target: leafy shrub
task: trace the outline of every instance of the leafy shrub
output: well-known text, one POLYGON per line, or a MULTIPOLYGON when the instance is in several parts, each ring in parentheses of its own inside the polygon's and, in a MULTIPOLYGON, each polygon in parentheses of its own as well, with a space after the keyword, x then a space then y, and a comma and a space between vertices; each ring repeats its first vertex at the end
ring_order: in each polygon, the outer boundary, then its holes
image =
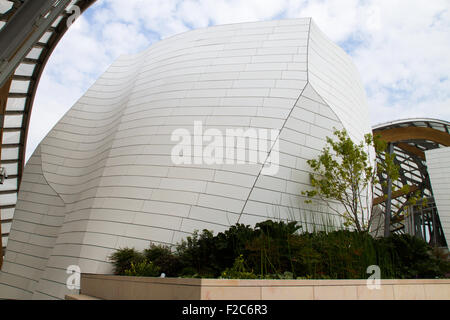
MULTIPOLYGON (((373 246, 373 239, 366 232, 352 232, 345 230, 339 230, 328 233, 320 232, 304 235, 306 239, 307 245, 309 252, 304 256, 313 255, 314 259, 313 263, 307 260, 303 259, 300 271, 304 268, 307 272, 296 272, 301 275, 311 274, 320 279, 329 278, 344 279, 367 278, 366 269, 368 265, 378 264, 376 259, 375 250, 373 246)), ((302 255, 302 248, 296 249, 295 253, 302 255)))
POLYGON ((224 271, 222 273, 221 278, 228 279, 254 279, 259 278, 252 272, 250 272, 246 270, 245 261, 242 254, 240 256, 236 258, 232 268, 228 268, 224 271))
POLYGON ((264 275, 264 277, 261 276, 261 278, 266 279, 281 279, 290 280, 295 279, 293 273, 288 271, 283 272, 285 273, 273 274, 268 274, 264 275))
POLYGON ((294 234, 302 227, 297 225, 297 221, 285 223, 284 221, 279 221, 275 222, 271 220, 266 220, 266 221, 255 224, 255 232, 258 236, 262 234, 275 239, 284 239, 288 236, 294 234))
POLYGON ((439 248, 435 247, 432 251, 433 258, 436 260, 439 267, 439 269, 445 278, 450 278, 450 254, 448 250, 443 248, 439 248))
POLYGON ((180 277, 187 278, 201 278, 203 277, 198 274, 196 269, 192 267, 187 266, 182 269, 179 275, 180 277))
POLYGON ((113 263, 114 269, 114 273, 118 275, 123 275, 127 269, 131 268, 132 263, 136 264, 142 262, 144 259, 144 255, 133 248, 124 248, 118 250, 111 255, 108 259, 113 263))
POLYGON ((147 260, 151 262, 156 266, 168 277, 174 277, 181 273, 183 266, 181 259, 178 255, 173 254, 169 246, 165 246, 157 245, 152 244, 149 249, 144 249, 144 255, 147 260))
POLYGON ((289 271, 294 274, 295 272, 292 257, 292 239, 299 236, 296 233, 301 227, 295 222, 286 223, 282 221, 276 222, 270 220, 255 224, 254 237, 246 246, 248 253, 248 259, 257 274, 259 274, 263 277, 268 274, 280 274, 289 271))
POLYGON ((441 259, 437 256, 433 254, 433 249, 424 241, 413 236, 407 235, 395 235, 395 234, 390 237, 377 240, 385 246, 389 246, 393 252, 393 261, 394 273, 396 277, 408 279, 417 278, 432 278, 441 277, 448 272, 448 259, 441 259))
POLYGON ((248 256, 248 251, 245 244, 249 243, 256 235, 254 229, 247 225, 241 224, 237 224, 232 226, 227 230, 216 235, 214 242, 214 247, 215 251, 212 255, 216 266, 216 270, 221 271, 232 266, 235 259, 241 255, 248 256))
POLYGON ((153 268, 171 277, 217 278, 262 279, 366 279, 368 275, 366 271, 369 265, 378 265, 381 270, 381 277, 385 279, 394 278, 429 278, 444 277, 450 273, 450 264, 447 254, 432 248, 424 241, 408 235, 394 235, 388 238, 373 239, 367 232, 341 230, 326 232, 299 233, 300 229, 296 222, 276 222, 268 220, 257 224, 254 228, 242 224, 238 224, 214 236, 211 231, 196 232, 176 246, 173 252, 170 247, 152 245, 142 253, 126 248, 115 252, 111 257, 116 274, 135 273, 141 274, 146 273, 155 274, 153 268))
POLYGON ((132 262, 130 268, 124 271, 124 275, 129 276, 153 277, 159 276, 160 274, 160 268, 158 267, 150 261, 149 261, 145 259, 143 261, 134 263, 135 262, 132 262))
POLYGON ((200 235, 196 230, 192 236, 187 237, 187 239, 182 241, 176 248, 176 253, 181 260, 184 271, 187 268, 192 268, 197 271, 194 273, 206 277, 215 278, 220 271, 216 263, 215 243, 213 233, 205 229, 200 235))

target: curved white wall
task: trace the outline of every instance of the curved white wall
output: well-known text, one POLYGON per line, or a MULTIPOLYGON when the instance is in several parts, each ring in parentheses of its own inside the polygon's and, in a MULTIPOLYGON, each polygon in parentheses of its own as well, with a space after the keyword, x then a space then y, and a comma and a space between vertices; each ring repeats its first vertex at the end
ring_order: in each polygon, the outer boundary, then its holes
POLYGON ((308 56, 308 69, 309 81, 326 103, 330 106, 349 133, 356 140, 362 140, 365 134, 371 133, 368 109, 365 92, 358 71, 348 55, 338 46, 329 40, 317 26, 313 21, 310 32, 308 56))
POLYGON ((300 19, 226 25, 187 32, 159 42, 141 54, 120 58, 107 70, 46 137, 30 160, 25 171, 0 281, 0 298, 18 298, 59 299, 69 292, 65 285, 67 265, 79 265, 82 272, 109 273, 112 269, 106 258, 116 249, 127 246, 143 249, 151 242, 175 244, 196 229, 209 229, 220 231, 237 222, 251 224, 270 218, 296 219, 319 225, 327 208, 304 204, 301 191, 307 189, 309 181, 307 160, 316 156, 325 144, 325 136, 332 136, 332 128, 346 127, 354 138, 361 138, 363 133, 370 132, 364 95, 356 70, 345 53, 324 37, 310 19, 300 19), (171 151, 176 142, 171 141, 171 133, 178 128, 193 129, 193 121, 202 121, 204 128, 263 128, 279 130, 280 168, 275 176, 261 175, 263 163, 210 165, 175 165, 171 159, 171 151))

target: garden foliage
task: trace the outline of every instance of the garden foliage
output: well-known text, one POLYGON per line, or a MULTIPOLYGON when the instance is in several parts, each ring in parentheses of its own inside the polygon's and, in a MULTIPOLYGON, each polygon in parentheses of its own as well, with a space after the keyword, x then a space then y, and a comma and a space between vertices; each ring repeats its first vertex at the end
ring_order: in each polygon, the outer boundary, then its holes
POLYGON ((142 253, 130 248, 117 250, 110 258, 118 275, 157 276, 162 272, 171 277, 266 279, 365 279, 369 276, 366 272, 368 265, 380 265, 382 278, 402 278, 406 279, 421 278, 443 278, 450 273, 450 265, 447 254, 431 247, 424 241, 408 235, 393 235, 387 238, 373 238, 366 232, 342 230, 327 232, 301 232, 301 227, 295 222, 276 222, 268 220, 257 224, 254 228, 241 224, 234 225, 227 230, 216 235, 210 231, 196 232, 171 250, 168 246, 152 245, 142 253))

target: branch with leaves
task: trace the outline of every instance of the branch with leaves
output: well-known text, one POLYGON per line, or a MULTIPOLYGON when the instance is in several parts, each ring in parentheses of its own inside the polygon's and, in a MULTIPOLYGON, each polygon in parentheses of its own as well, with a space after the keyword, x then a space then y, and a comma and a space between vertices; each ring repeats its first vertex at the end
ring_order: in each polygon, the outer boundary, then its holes
POLYGON ((309 198, 306 202, 311 203, 313 198, 317 198, 323 201, 330 209, 343 218, 345 227, 352 227, 359 231, 369 231, 373 222, 373 212, 372 197, 374 193, 374 186, 379 183, 380 173, 390 177, 391 181, 397 181, 399 177, 399 168, 394 161, 394 156, 385 151, 387 146, 385 142, 370 134, 366 134, 363 141, 357 144, 351 139, 345 129, 341 130, 334 129, 335 140, 327 137, 327 143, 318 158, 307 161, 312 170, 310 177, 312 189, 301 193, 309 198), (334 200, 341 204, 343 211, 330 206, 330 200, 334 200), (383 154, 385 161, 377 162, 375 157, 379 155, 383 154))

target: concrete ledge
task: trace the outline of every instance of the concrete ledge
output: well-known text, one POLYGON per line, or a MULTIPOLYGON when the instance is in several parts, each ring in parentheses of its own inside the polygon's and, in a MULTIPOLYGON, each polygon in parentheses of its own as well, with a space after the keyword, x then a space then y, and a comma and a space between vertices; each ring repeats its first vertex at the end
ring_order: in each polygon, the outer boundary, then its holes
POLYGON ((102 300, 98 298, 85 295, 80 294, 78 295, 67 295, 65 296, 65 300, 102 300))
POLYGON ((426 300, 431 299, 450 300, 450 279, 389 280, 381 280, 380 289, 371 290, 367 288, 365 279, 361 280, 247 280, 164 278, 136 277, 90 274, 81 274, 81 290, 79 294, 109 300, 278 300, 342 300, 346 299, 357 300, 370 300, 374 299, 391 300, 426 300))

